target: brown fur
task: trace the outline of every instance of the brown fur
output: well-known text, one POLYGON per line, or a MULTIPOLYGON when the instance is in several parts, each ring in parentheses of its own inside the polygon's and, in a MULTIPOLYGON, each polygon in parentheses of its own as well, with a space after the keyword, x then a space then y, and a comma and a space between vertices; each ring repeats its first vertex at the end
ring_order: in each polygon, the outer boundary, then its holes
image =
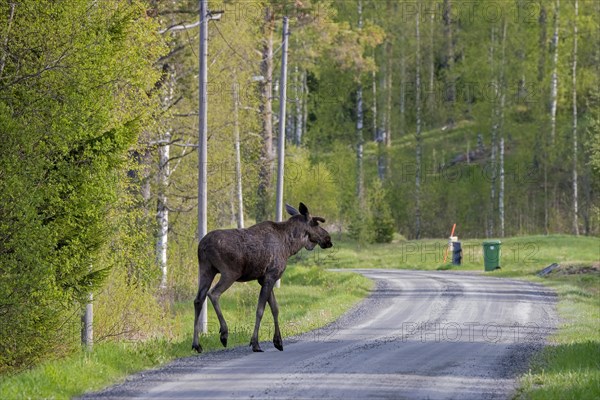
POLYGON ((195 308, 194 334, 192 348, 199 352, 203 351, 198 340, 200 328, 199 314, 207 296, 210 298, 220 323, 220 338, 223 345, 227 346, 228 329, 220 308, 219 296, 235 282, 258 280, 261 287, 257 309, 255 327, 250 343, 254 352, 262 351, 258 342, 258 333, 265 305, 268 301, 274 318, 275 331, 273 342, 277 349, 284 350, 278 323, 278 308, 273 289, 275 282, 280 279, 285 269, 288 258, 304 248, 311 251, 317 244, 324 249, 333 246, 330 236, 326 230, 319 226, 319 222, 326 222, 322 217, 311 217, 306 206, 300 202, 299 211, 286 204, 286 210, 292 215, 287 221, 278 223, 269 221, 262 222, 246 229, 238 229, 216 230, 208 233, 200 242, 198 248, 199 270, 199 290, 194 302, 195 308), (209 292, 211 285, 217 273, 222 274, 218 282, 209 292))

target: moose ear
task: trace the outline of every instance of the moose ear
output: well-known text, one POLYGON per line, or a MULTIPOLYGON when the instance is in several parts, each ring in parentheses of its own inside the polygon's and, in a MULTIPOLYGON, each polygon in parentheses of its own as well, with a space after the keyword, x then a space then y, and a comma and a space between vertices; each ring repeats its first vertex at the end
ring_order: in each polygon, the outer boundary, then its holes
POLYGON ((301 214, 306 217, 308 217, 309 213, 309 211, 305 204, 301 202, 300 201, 299 208, 300 214, 301 214))
POLYGON ((290 215, 294 216, 299 214, 299 211, 292 206, 288 204, 286 204, 286 210, 290 215))

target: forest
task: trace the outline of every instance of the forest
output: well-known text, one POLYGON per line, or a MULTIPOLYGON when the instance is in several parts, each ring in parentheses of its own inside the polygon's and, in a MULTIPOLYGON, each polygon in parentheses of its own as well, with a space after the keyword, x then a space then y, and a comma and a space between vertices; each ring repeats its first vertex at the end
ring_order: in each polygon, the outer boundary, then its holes
POLYGON ((81 313, 93 295, 96 340, 145 340, 161 334, 156 322, 170 302, 192 299, 197 288, 199 77, 199 25, 208 24, 207 137, 207 230, 247 226, 275 218, 276 154, 280 127, 285 126, 284 201, 295 206, 301 201, 327 220, 328 231, 366 243, 447 237, 454 222, 464 238, 496 238, 535 234, 600 235, 600 2, 593 0, 296 0, 208 1, 210 15, 200 16, 198 1, 120 0, 0 0, 0 373, 13 372, 80 350, 81 313), (281 80, 283 38, 288 41, 287 82, 281 80), (285 121, 279 119, 281 85, 287 88, 285 121), (282 36, 282 18, 289 17, 290 35, 282 36))

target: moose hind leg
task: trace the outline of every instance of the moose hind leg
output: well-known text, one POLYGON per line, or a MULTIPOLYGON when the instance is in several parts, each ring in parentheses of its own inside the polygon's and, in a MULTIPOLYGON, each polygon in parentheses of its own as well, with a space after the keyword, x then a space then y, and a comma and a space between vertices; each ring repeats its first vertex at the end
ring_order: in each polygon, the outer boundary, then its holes
POLYGON ((235 282, 235 278, 222 274, 218 282, 209 293, 208 296, 212 303, 220 323, 220 340, 223 346, 227 348, 228 332, 228 328, 220 307, 219 301, 220 295, 224 292, 235 282))
POLYGON ((273 317, 274 323, 274 329, 273 344, 278 350, 283 351, 283 344, 280 330, 279 326, 278 317, 279 311, 277 302, 275 297, 274 290, 272 290, 268 299, 268 303, 271 309, 273 317))
POLYGON ((196 297, 194 301, 195 314, 194 327, 193 341, 192 345, 192 349, 197 351, 198 353, 202 353, 202 348, 199 342, 199 333, 201 329, 201 322, 199 317, 201 312, 209 290, 211 284, 217 272, 211 267, 208 271, 204 272, 201 270, 200 274, 199 283, 199 289, 196 297))
POLYGON ((273 282, 268 281, 263 283, 260 291, 256 314, 256 320, 253 334, 251 340, 250 344, 254 352, 261 352, 263 351, 260 347, 258 339, 260 324, 264 311, 265 306, 270 297, 272 290, 273 286, 273 282))

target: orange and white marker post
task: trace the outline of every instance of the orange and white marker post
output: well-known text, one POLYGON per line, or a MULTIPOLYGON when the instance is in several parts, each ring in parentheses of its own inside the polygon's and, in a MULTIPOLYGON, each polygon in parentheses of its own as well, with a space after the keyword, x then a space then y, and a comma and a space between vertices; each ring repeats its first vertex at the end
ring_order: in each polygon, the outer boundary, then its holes
POLYGON ((454 223, 452 228, 448 246, 446 249, 444 257, 444 263, 446 263, 448 252, 449 248, 452 246, 452 242, 457 240, 458 239, 454 237, 455 227, 456 229, 456 223, 454 223))

